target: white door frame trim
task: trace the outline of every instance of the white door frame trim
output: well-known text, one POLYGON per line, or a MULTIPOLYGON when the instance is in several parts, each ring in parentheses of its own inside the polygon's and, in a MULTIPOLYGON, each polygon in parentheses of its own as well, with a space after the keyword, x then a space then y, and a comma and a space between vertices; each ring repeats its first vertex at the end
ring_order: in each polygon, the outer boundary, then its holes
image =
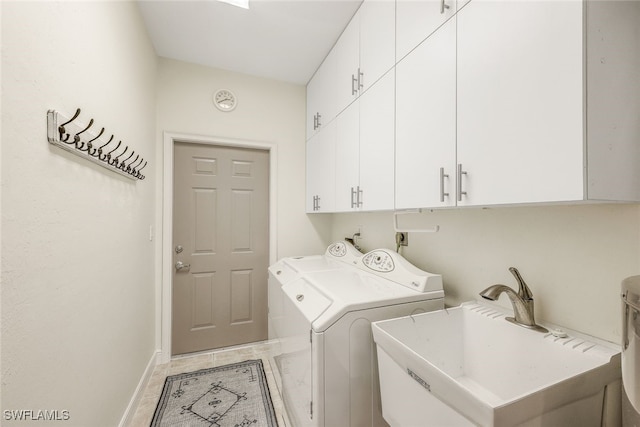
POLYGON ((163 132, 162 207, 161 295, 160 306, 160 363, 168 363, 171 358, 172 300, 173 258, 172 254, 173 218, 173 188, 174 146, 175 142, 181 142, 242 148, 269 150, 269 264, 273 264, 277 258, 277 223, 276 219, 277 203, 277 147, 275 143, 205 136, 181 133, 163 132))

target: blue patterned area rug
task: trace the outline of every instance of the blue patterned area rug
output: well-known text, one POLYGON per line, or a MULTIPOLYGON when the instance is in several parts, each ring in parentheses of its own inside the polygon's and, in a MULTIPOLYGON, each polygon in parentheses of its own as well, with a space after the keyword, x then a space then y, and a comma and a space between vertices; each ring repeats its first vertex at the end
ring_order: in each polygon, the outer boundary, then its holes
POLYGON ((151 423, 152 427, 277 427, 275 413, 264 371, 262 361, 257 359, 167 377, 151 423))

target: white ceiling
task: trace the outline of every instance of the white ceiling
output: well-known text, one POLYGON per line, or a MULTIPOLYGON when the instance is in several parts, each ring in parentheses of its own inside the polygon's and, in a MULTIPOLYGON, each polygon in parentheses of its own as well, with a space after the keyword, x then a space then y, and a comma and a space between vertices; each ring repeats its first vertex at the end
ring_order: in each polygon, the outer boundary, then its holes
POLYGON ((250 10, 243 9, 214 0, 178 0, 139 0, 138 5, 158 56, 299 84, 306 84, 338 38, 363 0, 250 0, 250 10))

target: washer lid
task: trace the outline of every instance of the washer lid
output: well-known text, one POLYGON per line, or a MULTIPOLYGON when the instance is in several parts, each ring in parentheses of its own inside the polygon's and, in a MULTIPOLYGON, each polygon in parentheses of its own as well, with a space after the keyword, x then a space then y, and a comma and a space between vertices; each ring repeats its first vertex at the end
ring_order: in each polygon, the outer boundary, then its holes
POLYGON ((291 257, 281 259, 268 268, 269 272, 282 284, 287 283, 303 274, 308 272, 341 269, 346 267, 344 264, 324 255, 313 255, 315 256, 291 257))
POLYGON ((332 300, 321 292, 315 287, 303 276, 302 276, 282 286, 282 290, 286 296, 290 299, 293 304, 304 316, 311 324, 316 319, 331 306, 332 300))
POLYGON ((312 320, 312 327, 317 332, 323 332, 344 315, 349 312, 399 304, 443 298, 444 294, 443 290, 428 292, 418 292, 389 280, 355 268, 347 268, 347 269, 308 273, 304 275, 305 281, 327 299, 331 303, 312 320))

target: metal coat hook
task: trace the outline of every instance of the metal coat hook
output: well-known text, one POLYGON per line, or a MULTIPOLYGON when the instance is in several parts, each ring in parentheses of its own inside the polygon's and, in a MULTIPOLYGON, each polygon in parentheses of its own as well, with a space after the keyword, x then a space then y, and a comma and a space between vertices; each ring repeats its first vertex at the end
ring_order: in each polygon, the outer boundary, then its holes
POLYGON ((58 126, 59 138, 60 140, 65 142, 69 139, 70 135, 70 134, 66 132, 66 130, 65 126, 70 123, 74 121, 79 115, 81 111, 78 107, 73 117, 64 123, 58 126))
POLYGON ((100 138, 100 137, 104 132, 104 127, 103 127, 97 136, 93 138, 87 142, 87 150, 86 150, 90 155, 95 157, 95 153, 97 152, 97 149, 90 150, 93 148, 93 141, 94 141, 100 138))
POLYGON ((140 173, 147 165, 147 161, 145 161, 143 166, 137 171, 136 172, 134 168, 135 175, 134 173, 134 175, 136 178, 143 179, 146 177, 140 173))
POLYGON ((111 158, 111 154, 117 150, 120 146, 121 145, 121 141, 119 141, 115 148, 109 152, 108 152, 106 156, 106 160, 110 160, 111 158))
POLYGON ((83 148, 85 144, 81 142, 80 137, 79 135, 85 132, 93 125, 94 121, 93 119, 90 119, 90 121, 86 128, 82 130, 74 135, 74 141, 76 148, 82 151, 87 151, 82 149, 83 148))
MULTIPOLYGON (((127 170, 126 171, 131 174, 131 173, 135 174, 135 168, 141 164, 143 160, 143 158, 140 158, 139 162, 136 166, 132 166, 136 161, 132 162, 127 166, 127 170)), ((137 158, 135 159, 137 160, 137 158)))
POLYGON ((139 155, 125 167, 125 165, 123 162, 122 167, 122 168, 125 172, 129 173, 131 170, 131 165, 138 161, 139 155))
POLYGON ((98 131, 93 131, 94 119, 90 119, 87 125, 80 124, 77 120, 81 113, 81 109, 79 107, 70 118, 59 112, 52 110, 47 111, 47 136, 50 143, 128 178, 144 180, 145 176, 139 172, 147 166, 147 161, 128 145, 124 145, 124 149, 120 154, 116 153, 123 145, 121 140, 114 144, 115 137, 112 133, 108 140, 102 139, 105 134, 104 126, 98 131), (120 159, 129 154, 121 161, 120 159))
POLYGON ((122 171, 122 164, 123 166, 125 162, 132 157, 135 152, 136 151, 132 151, 130 155, 126 159, 121 162, 119 160, 120 157, 124 155, 127 151, 129 147, 125 147, 125 151, 117 157, 115 159, 113 166, 114 166, 121 169, 122 171))
POLYGON ((104 144, 98 148, 97 152, 97 156, 100 160, 105 161, 106 161, 106 155, 102 156, 103 151, 102 151, 104 147, 105 147, 111 143, 114 137, 114 135, 111 135, 110 139, 104 144))
POLYGON ((125 153, 127 152, 128 146, 124 148, 126 149, 122 153, 118 155, 113 157, 114 161, 112 161, 112 153, 116 151, 120 146, 121 145, 121 141, 119 141, 116 147, 111 151, 107 154, 107 163, 112 166, 117 166, 117 162, 119 157, 125 153))

